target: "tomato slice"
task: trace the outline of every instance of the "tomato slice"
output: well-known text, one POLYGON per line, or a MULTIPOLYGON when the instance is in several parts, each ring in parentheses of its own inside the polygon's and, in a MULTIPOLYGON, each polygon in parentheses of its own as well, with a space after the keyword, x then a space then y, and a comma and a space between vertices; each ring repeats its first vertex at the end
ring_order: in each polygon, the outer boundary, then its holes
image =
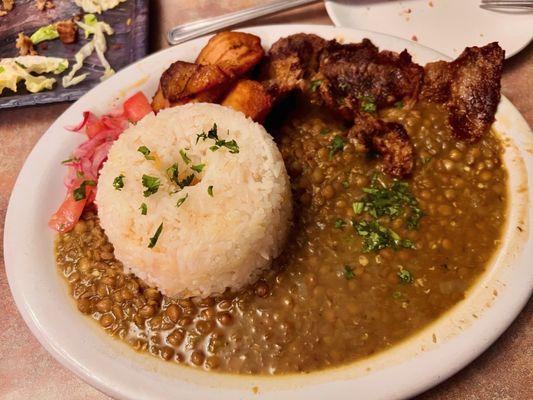
POLYGON ((69 190, 64 200, 56 212, 51 218, 48 223, 49 227, 61 233, 70 231, 78 221, 91 194, 92 190, 92 186, 86 186, 86 197, 78 201, 74 199, 72 190, 69 190))
POLYGON ((146 97, 143 93, 139 91, 128 99, 125 102, 123 106, 124 110, 124 114, 128 120, 132 122, 136 122, 140 120, 152 111, 151 105, 146 97))

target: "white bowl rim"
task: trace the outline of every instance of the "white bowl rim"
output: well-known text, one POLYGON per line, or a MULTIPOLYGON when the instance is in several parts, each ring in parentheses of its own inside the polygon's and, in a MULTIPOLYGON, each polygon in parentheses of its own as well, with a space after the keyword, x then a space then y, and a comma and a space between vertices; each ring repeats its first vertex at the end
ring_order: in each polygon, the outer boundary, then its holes
MULTIPOLYGON (((154 54, 126 68, 89 92, 65 111, 40 139, 28 157, 20 173, 12 193, 6 217, 4 240, 6 273, 15 302, 25 321, 42 345, 60 362, 90 384, 114 397, 127 399, 156 398, 173 398, 178 394, 183 398, 223 398, 250 397, 254 386, 260 386, 258 398, 277 398, 282 394, 295 399, 319 399, 333 393, 340 398, 351 398, 354 391, 367 399, 402 398, 414 395, 438 383, 458 371, 481 353, 509 326, 531 295, 533 288, 533 274, 523 267, 526 258, 533 257, 531 241, 527 242, 520 259, 515 259, 505 282, 507 286, 480 318, 465 327, 461 334, 445 340, 442 344, 402 362, 371 371, 362 376, 328 379, 336 371, 328 369, 314 376, 314 384, 294 376, 276 378, 246 377, 211 374, 204 386, 198 384, 198 377, 207 375, 188 368, 180 368, 168 373, 159 369, 164 363, 149 357, 145 360, 138 354, 122 348, 104 335, 106 347, 102 353, 97 346, 93 354, 84 354, 83 360, 72 343, 66 343, 53 326, 47 325, 50 321, 39 309, 38 300, 48 293, 39 293, 41 282, 26 282, 31 275, 31 269, 25 269, 24 263, 33 251, 33 246, 50 245, 49 237, 40 240, 38 225, 31 225, 39 211, 44 212, 27 193, 31 193, 30 181, 42 188, 53 179, 46 170, 34 164, 47 151, 66 122, 76 122, 81 116, 80 107, 105 110, 109 107, 98 96, 128 74, 141 79, 134 86, 143 87, 141 66, 160 59, 168 61, 170 55, 181 52, 176 46, 154 54), (116 357, 115 351, 124 355, 124 359, 111 358, 107 352, 116 357), (94 364, 95 360, 106 360, 110 365, 94 364), (417 380, 412 380, 413 372, 417 373, 417 380), (526 273, 516 277, 518 270, 526 273)), ((384 42, 393 47, 407 47, 412 54, 420 52, 435 58, 444 58, 440 54, 420 45, 386 35, 352 29, 303 24, 261 26, 242 30, 257 34, 280 37, 297 32, 311 32, 330 37, 368 37, 379 44, 384 42)), ((504 115, 503 130, 512 135, 524 160, 528 178, 532 176, 533 162, 527 152, 533 148, 529 128, 523 118, 507 99, 502 98, 498 115, 504 115)), ((207 39, 201 38, 179 47, 192 48, 202 46, 207 39)), ((83 329, 96 337, 101 333, 83 325, 83 329)), ((56 145, 72 148, 73 139, 56 145)), ((525 221, 526 235, 531 224, 530 214, 525 221)), ((531 198, 532 188, 527 186, 525 192, 531 198)), ((120 97, 137 89, 131 86, 120 97)), ((58 282, 64 288, 64 282, 58 282)))

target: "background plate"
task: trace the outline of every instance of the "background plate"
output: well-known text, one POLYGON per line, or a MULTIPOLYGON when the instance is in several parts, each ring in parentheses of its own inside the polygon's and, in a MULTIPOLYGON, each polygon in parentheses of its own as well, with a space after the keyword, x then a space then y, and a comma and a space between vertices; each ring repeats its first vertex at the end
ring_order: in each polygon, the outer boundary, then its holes
MULTIPOLYGON (((53 89, 33 94, 22 88, 20 82, 18 92, 14 93, 6 89, 0 95, 0 109, 21 106, 76 100, 93 87, 99 84, 103 69, 95 53, 86 59, 80 73, 88 72, 89 76, 80 84, 64 89, 61 84, 61 78, 71 69, 74 55, 86 42, 83 35, 79 30, 77 43, 65 45, 59 39, 43 42, 45 49, 42 44, 35 46, 40 55, 68 58, 70 62, 69 69, 62 74, 55 76, 56 82, 53 89)), ((115 8, 98 15, 97 18, 110 24, 115 31, 114 35, 107 37, 108 49, 106 53, 106 57, 113 68, 117 71, 143 57, 147 54, 148 46, 148 10, 149 0, 128 0, 115 8)), ((83 11, 71 0, 54 1, 55 8, 39 12, 35 6, 35 0, 16 0, 14 9, 5 16, 0 18, 0 58, 17 56, 19 51, 15 47, 15 42, 19 32, 24 32, 28 37, 38 28, 52 23, 59 20, 68 19, 75 15, 83 15, 83 11)))
POLYGON ((467 46, 483 45, 497 40, 506 51, 506 58, 510 57, 524 48, 533 39, 533 12, 525 13, 507 13, 490 11, 479 8, 480 0, 405 0, 401 1, 379 0, 325 0, 326 8, 330 17, 337 26, 377 31, 423 44, 454 58, 467 46))

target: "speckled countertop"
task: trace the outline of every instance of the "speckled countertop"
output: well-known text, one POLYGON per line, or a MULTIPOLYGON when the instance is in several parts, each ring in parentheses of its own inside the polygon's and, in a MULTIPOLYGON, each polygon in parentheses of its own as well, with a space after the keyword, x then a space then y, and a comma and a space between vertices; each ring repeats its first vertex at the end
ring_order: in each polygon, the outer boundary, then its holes
MULTIPOLYGON (((0 400, 29 399, 49 400, 110 399, 82 381, 54 360, 34 338, 24 323, 15 306, 7 284, 3 262, 3 248, 0 244, 0 400)), ((443 399, 474 400, 533 400, 533 302, 531 298, 525 308, 507 331, 482 355, 470 365, 442 384, 417 397, 417 400, 443 399)), ((3 238, 3 223, 11 190, 25 158, 40 137, 57 117, 67 108, 67 103, 23 109, 0 111, 0 217, 1 221, 0 234, 3 238)), ((270 0, 153 0, 152 5, 151 30, 153 51, 167 46, 164 40, 166 32, 172 25, 231 11, 270 0)), ((533 43, 506 63, 503 80, 503 92, 523 114, 529 124, 533 127, 533 43)), ((252 24, 281 23, 303 23, 332 24, 321 3, 253 22, 252 24)))

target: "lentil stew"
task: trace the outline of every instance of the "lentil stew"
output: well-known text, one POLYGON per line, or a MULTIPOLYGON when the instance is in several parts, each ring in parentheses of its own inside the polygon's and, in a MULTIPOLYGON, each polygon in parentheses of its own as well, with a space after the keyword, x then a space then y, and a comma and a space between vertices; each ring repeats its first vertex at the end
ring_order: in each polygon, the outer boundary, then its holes
POLYGON ((243 291, 204 299, 170 299, 123 269, 99 224, 96 212, 88 209, 72 231, 58 235, 56 246, 57 264, 80 311, 95 320, 110 334, 126 342, 139 351, 147 351, 162 359, 209 370, 246 374, 276 374, 312 371, 351 362, 389 348, 429 324, 462 299, 468 289, 483 272, 498 246, 505 221, 507 197, 507 173, 502 162, 503 145, 492 131, 473 145, 452 138, 443 106, 419 101, 412 109, 390 108, 378 112, 382 120, 403 123, 418 154, 412 176, 397 182, 381 173, 379 162, 348 140, 346 127, 329 113, 309 105, 295 107, 278 126, 272 128, 290 176, 296 212, 293 230, 284 252, 267 276, 243 291))

